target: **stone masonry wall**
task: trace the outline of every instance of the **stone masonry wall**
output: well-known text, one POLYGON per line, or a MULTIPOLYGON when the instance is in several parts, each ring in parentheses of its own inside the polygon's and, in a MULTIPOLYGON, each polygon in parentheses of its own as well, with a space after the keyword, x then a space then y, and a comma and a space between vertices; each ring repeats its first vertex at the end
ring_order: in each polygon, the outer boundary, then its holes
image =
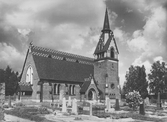
POLYGON ((100 89, 103 93, 104 96, 106 93, 105 94, 106 90, 108 93, 107 94, 112 95, 116 94, 114 95, 118 94, 119 90, 116 89, 118 88, 116 88, 118 84, 118 62, 109 60, 104 60, 106 61, 99 62, 95 62, 94 65, 94 76, 96 81, 98 81, 98 85, 100 89), (114 83, 115 88, 113 89, 111 89, 111 84, 114 83), (106 83, 108 84, 108 88, 106 88, 106 83))
POLYGON ((33 70, 33 83, 32 88, 33 90, 32 95, 32 99, 35 99, 39 100, 39 93, 36 92, 39 91, 40 91, 40 86, 38 84, 39 79, 36 69, 33 59, 32 55, 30 52, 27 57, 27 59, 25 63, 25 68, 24 66, 23 73, 21 78, 21 82, 26 82, 26 77, 27 69, 31 66, 33 70))

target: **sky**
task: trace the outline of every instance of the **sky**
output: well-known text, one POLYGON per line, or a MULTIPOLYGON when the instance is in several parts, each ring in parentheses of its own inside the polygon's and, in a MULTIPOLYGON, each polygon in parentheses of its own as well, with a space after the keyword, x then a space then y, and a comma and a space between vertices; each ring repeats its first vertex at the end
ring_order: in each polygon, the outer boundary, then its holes
POLYGON ((120 83, 122 87, 125 80, 125 75, 128 69, 132 65, 138 66, 144 65, 148 74, 151 68, 152 63, 158 60, 167 62, 167 36, 166 32, 167 14, 167 0, 0 0, 0 68, 5 69, 8 64, 14 71, 21 72, 28 47, 31 41, 34 45, 68 52, 93 58, 93 54, 96 46, 99 40, 103 24, 106 6, 108 8, 111 30, 113 31, 119 51, 119 69, 120 83))

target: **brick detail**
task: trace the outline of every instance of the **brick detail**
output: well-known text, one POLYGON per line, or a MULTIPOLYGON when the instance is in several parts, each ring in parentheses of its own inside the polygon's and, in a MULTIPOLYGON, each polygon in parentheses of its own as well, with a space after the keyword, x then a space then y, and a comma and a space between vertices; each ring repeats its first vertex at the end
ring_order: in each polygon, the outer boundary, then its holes
POLYGON ((38 99, 39 101, 40 95, 40 94, 36 92, 40 91, 40 86, 38 85, 39 79, 37 71, 34 63, 33 58, 31 53, 29 53, 27 59, 25 63, 25 68, 24 66, 23 73, 21 78, 21 82, 26 82, 26 79, 27 69, 31 66, 33 70, 33 84, 32 88, 33 90, 31 98, 34 99, 38 99))
POLYGON ((105 99, 104 95, 105 96, 107 94, 114 97, 111 98, 115 98, 114 94, 117 95, 119 94, 119 91, 117 87, 119 83, 118 74, 118 62, 116 61, 105 60, 103 61, 99 61, 94 63, 94 75, 95 79, 98 83, 98 86, 103 93, 102 99, 105 99), (116 88, 113 89, 111 88, 111 84, 114 83, 114 87, 116 88), (108 88, 106 88, 106 83, 108 84, 108 88))

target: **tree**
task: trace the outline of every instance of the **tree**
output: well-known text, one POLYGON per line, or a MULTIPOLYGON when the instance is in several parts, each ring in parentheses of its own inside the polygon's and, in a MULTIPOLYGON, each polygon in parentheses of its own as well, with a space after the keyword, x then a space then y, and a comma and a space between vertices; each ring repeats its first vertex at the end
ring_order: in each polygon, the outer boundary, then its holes
POLYGON ((123 89, 123 93, 126 94, 130 92, 136 91, 140 93, 138 94, 140 94, 142 98, 145 98, 148 93, 147 86, 148 88, 148 82, 146 78, 145 68, 143 65, 142 67, 138 66, 134 66, 132 65, 129 69, 129 70, 125 77, 126 77, 126 82, 124 84, 123 89))
POLYGON ((167 89, 167 68, 165 66, 165 62, 160 63, 158 60, 156 63, 155 61, 152 65, 152 68, 150 74, 148 74, 148 78, 150 82, 149 84, 150 92, 153 93, 157 94, 159 92, 164 93, 167 89))
POLYGON ((17 71, 16 73, 13 71, 12 70, 8 65, 7 68, 6 67, 4 75, 5 85, 5 94, 6 96, 11 95, 12 95, 16 92, 16 88, 19 80, 18 73, 17 71))

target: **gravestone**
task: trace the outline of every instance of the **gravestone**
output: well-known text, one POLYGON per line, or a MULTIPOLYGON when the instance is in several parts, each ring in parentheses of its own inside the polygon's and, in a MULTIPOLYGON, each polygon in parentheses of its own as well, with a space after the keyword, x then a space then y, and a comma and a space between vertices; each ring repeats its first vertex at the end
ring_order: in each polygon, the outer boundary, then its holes
POLYGON ((119 104, 119 99, 116 99, 115 108, 115 110, 119 110, 120 109, 119 104))
POLYGON ((68 105, 69 106, 71 106, 71 96, 69 96, 68 105))
POLYGON ((83 114, 88 115, 90 115, 90 103, 88 102, 83 102, 83 114))
POLYGON ((9 94, 9 97, 8 106, 11 107, 11 96, 9 94))
POLYGON ((146 106, 150 105, 149 99, 148 96, 145 100, 145 104, 146 106))
POLYGON ((160 103, 161 105, 160 96, 160 92, 158 92, 158 96, 157 103, 157 109, 160 109, 161 107, 160 103))
POLYGON ((90 116, 92 116, 92 102, 90 105, 90 116))
POLYGON ((63 98, 62 107, 62 112, 66 112, 65 113, 67 112, 66 102, 66 98, 63 98))
POLYGON ((107 104, 106 107, 107 109, 105 110, 109 111, 111 107, 110 99, 108 97, 106 100, 107 104))
POLYGON ((59 99, 60 103, 64 97, 64 90, 61 89, 60 92, 59 99))
POLYGON ((144 100, 140 102, 139 111, 139 112, 141 115, 145 115, 144 102, 144 100))
POLYGON ((72 113, 77 114, 78 114, 77 111, 77 100, 74 98, 72 102, 72 113))

